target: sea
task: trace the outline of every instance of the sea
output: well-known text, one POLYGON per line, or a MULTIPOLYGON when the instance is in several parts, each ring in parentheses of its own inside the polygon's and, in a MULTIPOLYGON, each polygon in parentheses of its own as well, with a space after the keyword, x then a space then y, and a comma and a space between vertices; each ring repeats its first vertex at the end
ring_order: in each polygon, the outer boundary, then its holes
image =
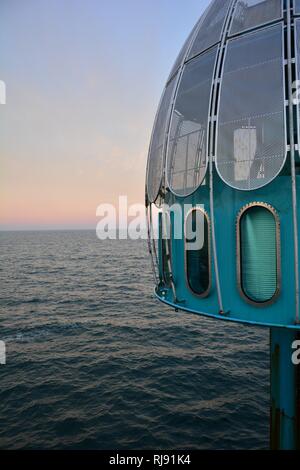
POLYGON ((153 279, 146 240, 98 240, 94 231, 43 231, 39 232, 0 232, 0 340, 6 344, 6 364, 0 364, 0 449, 141 449, 268 449, 269 436, 269 330, 219 322, 185 313, 178 313, 158 302, 153 295, 153 279))

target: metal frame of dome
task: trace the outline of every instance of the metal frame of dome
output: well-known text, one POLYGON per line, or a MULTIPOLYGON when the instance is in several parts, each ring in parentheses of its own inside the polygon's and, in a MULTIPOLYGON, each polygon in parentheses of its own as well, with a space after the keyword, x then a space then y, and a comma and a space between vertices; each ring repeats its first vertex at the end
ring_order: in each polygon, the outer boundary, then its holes
MULTIPOLYGON (((147 163, 146 178, 146 218, 148 238, 148 250, 151 258, 152 268, 155 283, 156 287, 158 285, 159 271, 159 264, 153 229, 152 216, 152 204, 156 204, 162 188, 165 172, 165 146, 162 155, 162 171, 160 177, 160 183, 156 197, 149 198, 148 186, 149 184, 149 167, 151 163, 150 158, 151 149, 157 118, 161 104, 162 97, 156 114, 154 126, 152 131, 147 163)), ((176 85, 174 90, 174 94, 171 100, 167 120, 169 126, 170 123, 171 115, 176 89, 181 78, 186 59, 189 53, 195 38, 210 8, 210 4, 194 27, 194 34, 191 35, 191 39, 187 46, 187 49, 183 55, 180 67, 174 72, 173 76, 170 76, 163 93, 164 93, 166 88, 172 79, 176 79, 176 85)), ((166 145, 169 129, 167 129, 166 137, 164 142, 164 146, 166 145)), ((235 0, 229 0, 232 2, 235 0)))
MULTIPOLYGON (((155 275, 155 294, 158 299, 175 310, 230 322, 271 328, 270 352, 271 356, 271 396, 272 400, 271 445, 273 449, 289 449, 300 448, 300 367, 296 375, 290 356, 292 340, 300 340, 300 277, 298 224, 300 220, 300 208, 296 197, 300 190, 300 106, 294 103, 293 81, 300 78, 300 47, 298 43, 300 34, 300 0, 282 0, 283 16, 267 23, 261 23, 233 35, 229 34, 238 0, 232 0, 228 10, 218 48, 210 98, 207 159, 209 168, 203 183, 188 195, 179 195, 166 186, 167 162, 165 157, 163 168, 161 198, 167 205, 177 204, 183 209, 186 203, 194 209, 201 204, 210 221, 211 288, 206 297, 198 296, 189 289, 186 282, 187 272, 185 249, 185 239, 176 239, 173 226, 174 216, 171 212, 171 250, 169 264, 171 285, 167 286, 160 276, 161 238, 157 243, 152 239, 153 229, 152 210, 154 206, 146 196, 149 250, 155 275), (218 128, 223 74, 230 41, 237 41, 271 29, 281 24, 282 64, 282 73, 276 75, 285 78, 282 82, 283 94, 279 100, 284 122, 284 161, 272 179, 257 187, 241 189, 229 183, 218 173, 218 128), (255 267, 261 279, 267 279, 261 295, 256 297, 257 285, 250 280, 254 270, 243 271, 248 277, 248 285, 254 294, 251 302, 240 292, 239 277, 241 270, 237 270, 237 263, 243 260, 236 257, 242 252, 236 232, 238 216, 245 207, 272 207, 271 212, 276 219, 275 225, 260 219, 256 222, 258 229, 251 245, 253 250, 245 253, 253 260, 260 249, 273 271, 265 271, 264 262, 257 258, 255 267), (276 261, 280 262, 280 272, 276 273, 277 288, 275 296, 269 301, 265 301, 275 280, 275 253, 273 249, 268 251, 268 243, 273 243, 276 224, 276 261), (262 222, 270 231, 269 237, 258 242, 256 236, 261 233, 262 222)), ((183 61, 178 72, 176 94, 186 65, 205 54, 204 50, 193 58, 183 61)), ((276 143, 277 125, 273 123, 264 127, 265 138, 273 131, 272 144, 276 143)), ((245 143, 246 136, 251 137, 251 131, 238 135, 237 142, 245 143)), ((174 94, 169 125, 165 140, 169 137, 171 117, 175 102, 174 94)), ((186 220, 184 210, 180 222, 185 227, 186 220)), ((269 85, 272 92, 272 74, 269 85)), ((233 95, 232 106, 236 105, 233 95)), ((219 0, 213 0, 212 7, 219 0)), ((254 210, 253 215, 260 213, 254 210)), ((203 278, 204 286, 207 278, 203 278)), ((275 90, 277 85, 274 77, 275 90)))
MULTIPOLYGON (((218 49, 215 44, 210 50, 206 50, 192 59, 185 63, 180 81, 177 85, 177 89, 174 98, 170 120, 166 146, 165 159, 166 185, 175 196, 182 197, 186 197, 194 193, 202 183, 206 175, 208 167, 209 161, 208 155, 209 151, 209 134, 210 116, 210 112, 213 90, 213 78, 217 64, 218 49), (183 77, 185 72, 190 65, 195 65, 197 60, 201 60, 202 58, 206 58, 208 54, 212 54, 215 53, 213 60, 214 64, 213 64, 210 82, 210 91, 207 97, 208 101, 207 106, 207 113, 205 135, 205 144, 204 148, 205 152, 205 163, 204 170, 199 179, 198 183, 188 191, 184 193, 175 190, 171 183, 171 170, 170 166, 173 159, 170 162, 170 154, 169 150, 170 146, 170 132, 172 125, 177 100, 180 87, 183 82, 183 77)), ((181 138, 185 136, 180 136, 181 138)), ((173 172, 172 176, 174 176, 173 172)))
POLYGON ((148 157, 146 183, 146 196, 150 203, 156 203, 163 183, 165 168, 164 170, 167 138, 169 130, 173 104, 178 84, 181 79, 182 72, 188 53, 189 55, 190 48, 202 23, 202 18, 204 18, 209 8, 202 14, 203 15, 196 24, 190 36, 183 47, 179 54, 179 58, 181 55, 181 61, 176 60, 163 92, 155 118, 154 126, 152 131, 148 157), (161 158, 161 171, 159 177, 160 181, 159 186, 155 192, 154 190, 155 195, 150 195, 148 190, 149 182, 149 170, 151 163, 151 159, 150 159, 153 141, 158 117, 164 95, 168 87, 172 80, 174 80, 174 86, 169 104, 165 122, 165 133, 161 158), (177 61, 179 65, 176 67, 177 61))
MULTIPOLYGON (((174 69, 174 65, 163 92, 156 115, 151 137, 148 158, 146 177, 146 196, 149 203, 156 203, 164 181, 166 160, 166 151, 171 120, 173 108, 177 91, 181 81, 185 66, 189 61, 194 59, 198 54, 189 57, 190 52, 196 38, 201 29, 202 26, 214 5, 213 1, 207 8, 193 29, 193 34, 190 35, 190 41, 187 41, 185 53, 181 50, 178 56, 182 56, 182 60, 180 66, 174 69), (149 194, 149 174, 151 162, 150 156, 151 156, 152 145, 156 129, 156 125, 163 99, 164 94, 168 86, 172 80, 175 80, 175 84, 170 102, 165 123, 166 128, 161 160, 162 166, 162 170, 159 177, 160 181, 160 186, 153 192, 156 194, 149 194)), ((218 42, 213 42, 209 47, 199 52, 203 53, 207 50, 215 46, 218 42)), ((228 10, 229 10, 235 0, 225 0, 229 3, 228 10)), ((221 1, 224 4, 224 0, 214 0, 217 2, 221 1)), ((222 30, 219 42, 220 42, 222 38, 222 30)), ((224 24, 226 21, 226 15, 224 18, 224 24)))
MULTIPOLYGON (((271 22, 266 26, 261 24, 257 27, 242 32, 234 36, 229 36, 236 6, 239 0, 231 0, 223 26, 221 42, 218 46, 217 55, 210 93, 210 104, 207 146, 207 162, 209 169, 209 174, 206 169, 204 185, 200 184, 190 192, 182 195, 170 188, 167 169, 168 165, 166 148, 164 154, 160 193, 161 203, 173 201, 183 204, 187 201, 198 201, 200 193, 205 194, 211 225, 211 238, 212 256, 214 267, 214 283, 218 301, 218 309, 222 316, 227 300, 223 285, 224 281, 220 261, 222 257, 218 251, 220 245, 218 224, 220 215, 216 203, 219 191, 228 188, 239 193, 239 197, 245 205, 258 197, 263 201, 263 194, 258 191, 272 191, 272 187, 290 182, 292 189, 292 230, 294 242, 294 248, 295 306, 296 329, 299 322, 299 257, 297 216, 297 186, 295 162, 294 128, 295 124, 294 106, 291 100, 292 94, 291 85, 295 72, 296 63, 295 59, 296 45, 295 29, 300 21, 294 13, 292 0, 284 0, 283 17, 271 22), (251 38, 269 31, 274 31, 281 26, 281 38, 284 54, 280 59, 283 69, 281 74, 284 91, 284 95, 279 102, 283 109, 282 113, 284 125, 284 157, 278 170, 266 181, 252 188, 248 187, 242 190, 224 179, 218 170, 218 159, 217 148, 219 136, 217 127, 219 118, 222 87, 222 80, 228 52, 228 44, 239 39, 251 38), (284 174, 290 170, 290 177, 283 179, 281 173, 284 168, 284 174), (287 164, 287 154, 291 165, 289 170, 287 164)), ((153 203, 158 201, 152 201, 146 196, 149 252, 151 254, 156 286, 159 286, 159 247, 154 240, 153 229, 153 203)), ((207 51, 203 51, 194 58, 186 60, 189 53, 188 49, 175 78, 177 82, 172 100, 170 104, 168 129, 165 136, 165 146, 169 136, 171 121, 171 115, 174 109, 178 92, 183 75, 189 64, 204 56, 207 51)), ((194 39, 199 32, 203 21, 202 17, 198 22, 189 45, 190 50, 194 39)), ((300 115, 298 106, 297 111, 297 139, 300 143, 300 115)), ((271 327, 272 322, 266 319, 257 322, 271 327)), ((251 323, 250 317, 242 315, 241 321, 251 323)), ((174 305, 178 307, 176 293, 173 300, 174 305)), ((281 204, 270 201, 271 205, 276 206, 281 204)), ((276 320, 279 327, 283 323, 279 320, 276 320)), ((238 320, 229 316, 225 319, 238 320)), ((295 327, 288 321, 288 327, 295 327)), ((211 6, 206 11, 204 18, 210 10, 211 6)), ((175 284, 171 291, 176 291, 175 284)), ((149 175, 149 168, 147 174, 147 180, 149 175)), ((282 320, 285 325, 287 320, 282 320)), ((213 46, 207 50, 213 50, 213 46)))
MULTIPOLYGON (((229 37, 234 37, 256 29, 264 28, 266 26, 284 19, 283 18, 284 0, 265 0, 271 2, 272 1, 277 3, 281 11, 281 15, 280 16, 276 16, 274 15, 273 17, 266 21, 259 22, 257 23, 242 29, 234 31, 235 32, 232 31, 234 23, 236 12, 240 2, 245 4, 246 3, 250 1, 248 0, 237 0, 236 4, 235 5, 235 10, 233 16, 229 33, 229 37)), ((261 4, 265 2, 259 0, 257 0, 257 4, 261 4)), ((255 5, 250 5, 253 6, 255 5)))
POLYGON ((227 17, 234 0, 216 0, 210 4, 201 23, 202 29, 200 26, 185 60, 189 61, 220 43, 222 42, 222 38, 227 17), (215 21, 215 17, 220 14, 221 14, 217 23, 215 21), (213 30, 214 26, 218 26, 215 31, 213 30))
MULTIPOLYGON (((169 78, 162 97, 160 103, 153 128, 149 152, 149 157, 151 154, 153 139, 155 133, 157 120, 163 100, 163 97, 172 80, 174 80, 174 83, 171 95, 172 95, 166 116, 164 130, 165 128, 159 167, 160 169, 158 178, 159 182, 156 186, 154 192, 149 189, 150 170, 152 162, 148 157, 147 174, 147 187, 146 191, 148 199, 150 203, 157 203, 158 198, 162 188, 166 184, 175 195, 181 197, 185 197, 191 194, 201 185, 202 181, 200 180, 198 186, 182 194, 173 189, 170 184, 168 176, 168 152, 170 138, 169 134, 173 115, 174 107, 178 93, 187 65, 203 54, 208 50, 211 50, 218 42, 213 41, 209 43, 208 48, 203 47, 203 50, 197 51, 196 55, 189 55, 199 34, 202 31, 201 26, 205 25, 205 20, 209 16, 215 5, 219 0, 215 0, 209 6, 195 26, 190 36, 183 49, 179 54, 182 58, 181 65, 173 70, 169 78), (164 175, 167 174, 167 179, 164 175)), ((282 23, 283 17, 283 0, 276 0, 281 2, 281 15, 270 19, 270 21, 260 23, 256 26, 246 29, 232 35, 230 33, 234 19, 235 12, 240 0, 228 0, 227 4, 226 15, 223 22, 219 43, 225 40, 225 49, 227 50, 230 43, 235 38, 243 37, 248 33, 258 31, 262 31, 272 25, 282 23), (230 20, 230 24, 226 31, 226 21, 230 20)), ((212 105, 212 90, 214 86, 214 80, 212 80, 211 93, 209 99, 211 107, 212 105)), ((282 166, 278 171, 274 178, 282 170, 282 166)), ((222 83, 223 73, 220 79, 222 88, 222 83)), ((216 64, 217 68, 218 55, 217 53, 216 64)), ((207 146, 209 146, 208 139, 207 135, 207 146)), ((220 99, 217 106, 220 107, 220 99)), ((218 140, 218 132, 215 139, 218 140)), ((217 119, 220 114, 217 113, 217 119)), ((207 126, 207 134, 209 130, 207 126)), ((271 178, 268 182, 272 181, 271 178)), ((284 76, 284 66, 283 71, 284 76)))

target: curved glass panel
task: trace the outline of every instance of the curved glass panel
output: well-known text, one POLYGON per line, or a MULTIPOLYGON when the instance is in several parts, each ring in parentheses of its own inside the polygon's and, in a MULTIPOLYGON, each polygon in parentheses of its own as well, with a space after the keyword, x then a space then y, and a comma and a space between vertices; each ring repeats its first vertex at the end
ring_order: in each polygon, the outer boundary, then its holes
POLYGON ((228 10, 232 0, 214 0, 211 5, 207 13, 203 19, 202 23, 189 54, 189 59, 200 53, 219 42, 221 38, 221 35, 224 23, 227 16, 228 10))
POLYGON ((198 57, 186 65, 179 87, 172 115, 167 152, 167 176, 169 187, 174 194, 181 196, 186 196, 192 193, 197 189, 204 179, 207 167, 207 135, 209 110, 212 81, 217 48, 198 57))
POLYGON ((201 238, 201 242, 200 246, 192 240, 185 238, 186 276, 188 285, 192 292, 197 295, 203 297, 207 295, 210 288, 210 228, 208 218, 200 209, 193 209, 188 215, 186 221, 186 232, 188 227, 195 234, 200 230, 203 232, 199 238, 201 238))
POLYGON ((168 80, 169 81, 177 71, 181 65, 187 53, 193 37, 198 26, 201 20, 200 18, 200 20, 194 27, 192 31, 185 42, 173 66, 170 74, 168 80))
POLYGON ((245 211, 240 218, 238 227, 239 233, 240 269, 238 275, 242 292, 250 301, 257 303, 263 303, 268 302, 273 299, 278 290, 278 267, 280 263, 278 256, 278 245, 279 241, 277 236, 278 230, 277 223, 274 215, 270 210, 265 207, 255 205, 245 211))
POLYGON ((169 83, 164 92, 156 118, 152 135, 148 158, 147 181, 147 194, 150 202, 155 202, 158 196, 160 190, 162 178, 164 157, 163 153, 167 128, 169 120, 170 106, 176 83, 176 77, 174 77, 172 81, 169 83))
POLYGON ((253 190, 264 186, 274 179, 282 169, 286 158, 286 142, 283 64, 282 25, 277 25, 236 39, 230 40, 227 47, 221 88, 218 118, 216 166, 220 176, 228 185, 234 188, 244 190, 253 190))
POLYGON ((282 0, 238 0, 230 32, 230 34, 236 34, 249 29, 271 22, 282 17, 282 0))

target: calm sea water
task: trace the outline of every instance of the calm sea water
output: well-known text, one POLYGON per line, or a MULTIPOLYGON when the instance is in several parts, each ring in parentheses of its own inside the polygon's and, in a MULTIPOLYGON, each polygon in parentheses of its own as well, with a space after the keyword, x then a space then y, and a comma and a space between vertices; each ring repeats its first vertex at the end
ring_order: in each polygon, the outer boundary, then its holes
POLYGON ((0 237, 0 309, 0 338, 7 342, 7 365, 0 365, 0 448, 70 449, 147 449, 156 448, 181 449, 238 449, 267 448, 269 423, 268 331, 216 322, 182 313, 178 314, 157 302, 153 296, 153 284, 145 241, 98 241, 94 232, 62 232, 2 233, 0 237))

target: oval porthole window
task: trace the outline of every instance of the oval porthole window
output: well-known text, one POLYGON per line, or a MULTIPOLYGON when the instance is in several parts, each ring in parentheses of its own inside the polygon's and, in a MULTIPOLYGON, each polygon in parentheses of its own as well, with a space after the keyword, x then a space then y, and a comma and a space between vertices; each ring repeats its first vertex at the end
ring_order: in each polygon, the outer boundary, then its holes
POLYGON ((269 205, 262 203, 255 203, 255 204, 247 206, 241 211, 238 217, 237 231, 238 261, 238 281, 241 294, 247 301, 256 305, 265 305, 273 302, 278 297, 280 286, 280 226, 278 217, 274 209, 269 205))
POLYGON ((199 208, 191 210, 186 218, 185 229, 185 251, 186 277, 188 286, 191 291, 198 296, 202 297, 206 297, 209 292, 211 283, 210 268, 210 223, 207 214, 199 208))

